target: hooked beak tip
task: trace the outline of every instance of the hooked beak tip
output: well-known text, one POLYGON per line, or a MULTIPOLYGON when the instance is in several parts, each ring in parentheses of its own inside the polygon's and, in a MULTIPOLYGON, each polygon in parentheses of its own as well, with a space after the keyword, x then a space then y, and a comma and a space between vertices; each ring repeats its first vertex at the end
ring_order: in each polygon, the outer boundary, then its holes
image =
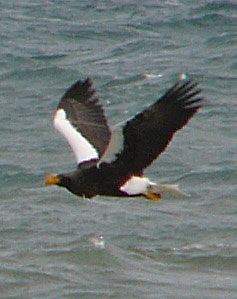
POLYGON ((48 185, 58 185, 60 183, 60 179, 57 175, 53 174, 48 174, 45 179, 45 184, 48 185))

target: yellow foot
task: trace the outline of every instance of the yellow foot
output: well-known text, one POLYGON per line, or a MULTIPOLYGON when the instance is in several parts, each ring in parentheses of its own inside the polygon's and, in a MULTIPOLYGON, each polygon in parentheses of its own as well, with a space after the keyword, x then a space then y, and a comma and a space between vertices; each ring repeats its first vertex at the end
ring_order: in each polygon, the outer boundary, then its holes
POLYGON ((159 194, 154 193, 150 192, 147 192, 145 195, 146 198, 153 201, 157 201, 161 199, 161 195, 159 194))

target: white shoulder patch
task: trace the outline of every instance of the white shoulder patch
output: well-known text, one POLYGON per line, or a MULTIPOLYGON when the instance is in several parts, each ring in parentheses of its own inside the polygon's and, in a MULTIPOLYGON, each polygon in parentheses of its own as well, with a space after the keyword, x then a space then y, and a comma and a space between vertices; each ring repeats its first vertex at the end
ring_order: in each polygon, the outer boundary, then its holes
POLYGON ((124 144, 124 138, 122 130, 123 130, 123 127, 119 126, 116 126, 112 131, 110 142, 105 152, 99 162, 99 164, 103 162, 111 163, 112 162, 116 159, 116 154, 121 152, 123 150, 124 144))
POLYGON ((152 184, 153 184, 149 179, 144 177, 132 176, 125 184, 120 187, 120 190, 127 193, 129 195, 133 195, 146 194, 147 190, 150 186, 152 184))
POLYGON ((62 109, 58 109, 55 114, 53 122, 54 127, 67 141, 72 149, 78 164, 82 162, 87 161, 93 159, 98 159, 98 153, 94 147, 76 130, 66 117, 66 112, 62 109))

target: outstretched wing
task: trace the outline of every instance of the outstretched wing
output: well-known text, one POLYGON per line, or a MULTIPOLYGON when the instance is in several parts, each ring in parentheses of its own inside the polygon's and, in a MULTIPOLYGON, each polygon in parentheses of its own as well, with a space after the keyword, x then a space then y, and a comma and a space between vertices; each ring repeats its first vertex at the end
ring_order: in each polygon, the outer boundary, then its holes
POLYGON ((65 93, 60 102, 55 113, 53 123, 57 131, 63 135, 71 147, 74 153, 77 162, 80 167, 83 166, 94 164, 103 154, 108 145, 111 134, 104 113, 102 106, 98 103, 99 99, 94 97, 95 91, 92 87, 92 81, 88 78, 84 81, 78 81, 71 86, 65 93))
MULTIPOLYGON (((183 83, 178 83, 168 90, 166 94, 153 104, 142 112, 137 115, 126 123, 121 132, 120 141, 122 140, 123 145, 120 144, 120 151, 115 154, 116 159, 112 162, 113 166, 128 174, 139 175, 143 174, 143 169, 150 165, 165 149, 171 140, 176 131, 182 128, 197 111, 201 107, 199 102, 203 99, 197 96, 202 91, 196 88, 198 84, 194 84, 190 80, 183 83)), ((106 152, 101 162, 108 162, 106 152)), ((111 152, 108 150, 114 146, 109 145, 107 152, 111 152)), ((112 135, 111 142, 113 139, 112 135)))

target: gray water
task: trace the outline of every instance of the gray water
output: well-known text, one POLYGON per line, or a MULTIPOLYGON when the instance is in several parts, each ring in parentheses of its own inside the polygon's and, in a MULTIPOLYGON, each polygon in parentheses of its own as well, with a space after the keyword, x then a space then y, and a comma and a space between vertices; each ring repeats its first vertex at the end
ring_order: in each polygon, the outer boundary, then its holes
POLYGON ((0 0, 0 126, 0 298, 237 298, 237 243, 236 162, 237 44, 237 1, 194 1, 182 0, 112 1, 0 0), (54 111, 63 92, 76 80, 91 77, 97 90, 97 94, 104 106, 111 126, 127 119, 154 101, 183 75, 200 83, 205 99, 204 106, 185 128, 177 134, 165 153, 146 170, 146 174, 154 181, 162 183, 178 183, 182 189, 191 194, 190 198, 166 198, 158 202, 152 202, 141 198, 129 199, 97 197, 90 201, 76 197, 63 189, 43 186, 46 173, 56 173, 75 169, 73 155, 64 140, 53 130, 51 122, 54 111))

